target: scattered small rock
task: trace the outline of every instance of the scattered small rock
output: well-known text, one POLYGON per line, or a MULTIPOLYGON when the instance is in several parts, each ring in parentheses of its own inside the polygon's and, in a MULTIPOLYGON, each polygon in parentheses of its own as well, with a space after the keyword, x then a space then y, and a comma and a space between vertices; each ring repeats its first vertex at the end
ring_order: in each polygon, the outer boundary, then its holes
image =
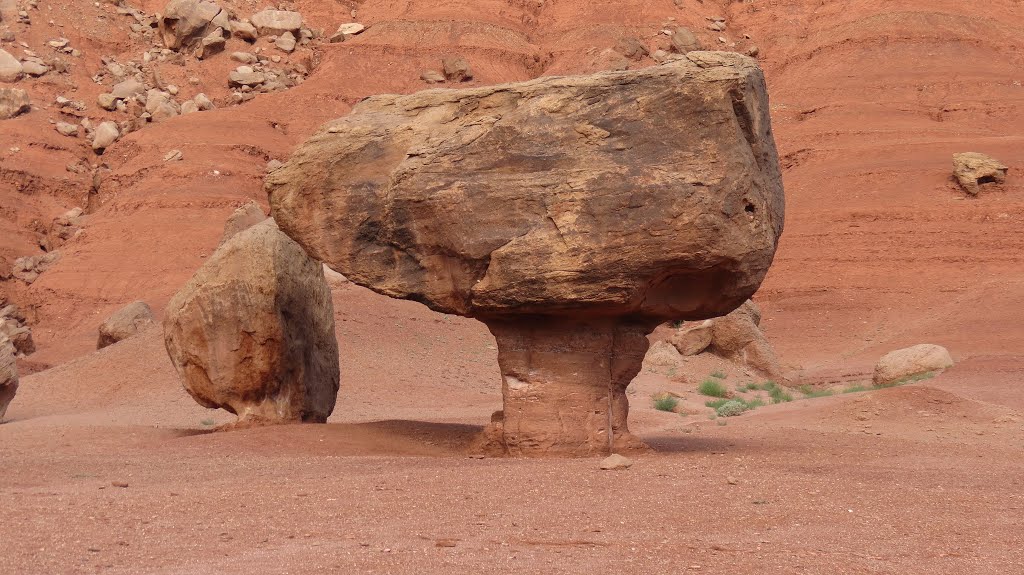
POLYGON ((365 30, 365 26, 359 23, 343 23, 329 39, 331 43, 343 42, 358 34, 359 34, 365 30))
POLYGON ((0 120, 6 120, 31 111, 31 103, 28 95, 24 90, 16 88, 0 88, 0 120))
POLYGON ((947 349, 941 346, 932 344, 921 344, 894 351, 883 356, 876 365, 873 377, 873 383, 877 386, 890 385, 914 376, 929 373, 940 372, 954 365, 954 361, 947 349))
POLYGON ((0 49, 0 81, 5 82, 16 82, 22 78, 24 70, 21 62, 7 51, 0 49))
POLYGON ((434 70, 424 70, 421 74, 420 79, 429 84, 444 83, 445 81, 445 76, 441 73, 434 70))
POLYGON ((99 326, 99 334, 97 343, 98 350, 131 337, 143 329, 153 324, 155 320, 150 306, 143 301, 136 301, 117 311, 99 326))
POLYGON ((92 144, 93 150, 100 153, 115 142, 120 136, 120 132, 117 124, 112 121, 105 121, 95 128, 92 144))
POLYGON ((622 470, 630 468, 633 463, 630 459, 618 454, 612 454, 602 460, 600 464, 600 469, 605 470, 622 470))
POLYGON ((55 126, 56 130, 61 134, 65 136, 72 137, 77 137, 79 133, 79 126, 75 124, 72 124, 64 122, 57 122, 55 126))

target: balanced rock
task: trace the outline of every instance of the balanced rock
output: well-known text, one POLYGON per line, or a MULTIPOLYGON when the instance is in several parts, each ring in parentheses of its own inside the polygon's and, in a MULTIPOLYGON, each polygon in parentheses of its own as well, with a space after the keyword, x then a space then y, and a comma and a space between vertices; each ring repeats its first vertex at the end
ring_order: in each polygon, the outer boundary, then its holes
POLYGON ((939 345, 927 344, 921 344, 894 351, 883 356, 876 365, 873 377, 873 383, 878 386, 891 385, 918 375, 940 372, 947 368, 953 366, 954 362, 947 349, 939 345))
POLYGON ((0 120, 10 119, 27 112, 31 110, 31 104, 29 96, 24 90, 16 88, 6 88, 0 87, 0 120))
POLYGON ((992 157, 980 153, 968 152, 954 155, 953 160, 954 177, 965 191, 972 196, 978 195, 981 185, 989 183, 1003 183, 1008 173, 1008 167, 992 157))
POLYGON ((97 346, 98 350, 126 339, 153 324, 155 320, 150 306, 143 301, 136 301, 122 308, 116 312, 100 325, 97 346))
POLYGON ((225 35, 230 26, 229 15, 215 2, 208 0, 170 0, 166 6, 162 15, 159 19, 159 30, 165 46, 173 50, 192 49, 200 46, 204 40, 219 29, 221 35, 225 35))
POLYGON ((0 336, 0 422, 2 422, 8 407, 15 396, 19 385, 16 361, 15 348, 7 338, 0 336))
POLYGON ((648 345, 646 335, 665 319, 704 319, 725 314, 743 303, 760 285, 772 261, 783 226, 783 190, 762 72, 753 60, 738 54, 698 52, 671 64, 629 72, 540 79, 517 84, 372 97, 360 102, 349 116, 330 123, 299 148, 286 165, 266 177, 272 212, 282 229, 310 253, 352 281, 389 296, 419 301, 435 310, 481 319, 496 337, 504 400, 501 437, 507 452, 585 454, 642 445, 628 432, 626 387, 640 370, 648 345))
POLYGON ((218 249, 169 303, 164 320, 165 343, 170 357, 184 383, 185 388, 203 407, 224 409, 239 416, 239 423, 250 424, 302 421, 324 422, 333 410, 339 386, 339 361, 331 295, 320 263, 309 257, 298 244, 280 231, 273 220, 267 220, 233 236, 218 249))

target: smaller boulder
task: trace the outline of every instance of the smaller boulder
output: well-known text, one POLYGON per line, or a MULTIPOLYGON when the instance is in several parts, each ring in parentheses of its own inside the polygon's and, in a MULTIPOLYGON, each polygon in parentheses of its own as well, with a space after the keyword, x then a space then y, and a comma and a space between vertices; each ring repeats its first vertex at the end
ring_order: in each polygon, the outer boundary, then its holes
POLYGON ((678 351, 682 356, 691 356, 699 354, 703 352, 711 345, 713 333, 713 324, 712 320, 706 320, 702 322, 693 322, 686 324, 679 328, 672 336, 669 341, 678 351))
POLYGON ((120 132, 116 123, 112 121, 104 121, 95 129, 92 144, 93 150, 100 152, 116 142, 120 136, 120 132))
POLYGON ((970 152, 966 153, 953 154, 953 173, 960 186, 970 195, 977 196, 981 185, 991 183, 1004 183, 1008 172, 1008 167, 992 157, 979 153, 970 152))
POLYGON ((622 37, 615 45, 615 51, 632 60, 638 61, 649 54, 648 48, 641 43, 638 39, 631 37, 622 37))
POLYGON ((0 335, 0 422, 2 422, 8 407, 15 396, 19 385, 14 345, 4 337, 0 335))
POLYGON ((266 215, 257 203, 253 201, 250 201, 238 208, 230 215, 226 221, 223 235, 219 245, 222 245, 235 235, 267 219, 266 215))
POLYGON ((877 386, 892 385, 916 376, 930 373, 939 372, 954 365, 954 361, 947 349, 939 345, 927 344, 921 344, 894 351, 883 356, 876 365, 872 382, 877 386))
POLYGON ((277 35, 281 35, 288 32, 299 35, 303 22, 302 16, 299 12, 268 9, 257 13, 251 17, 251 22, 261 36, 277 35))
POLYGON ((230 28, 233 36, 247 42, 255 42, 258 38, 258 32, 255 26, 248 22, 238 21, 231 21, 230 28))
POLYGON ((97 343, 97 349, 101 349, 130 337, 154 323, 155 319, 149 305, 142 301, 136 301, 117 311, 99 326, 99 335, 97 343))
POLYGON ((600 470, 624 470, 630 468, 634 462, 628 458, 618 454, 612 454, 602 460, 600 464, 600 470))
POLYGON ((674 51, 680 54, 685 54, 689 52, 702 50, 702 46, 700 42, 690 30, 681 26, 675 30, 671 37, 671 46, 674 51))
POLYGON ((0 49, 0 82, 16 82, 22 78, 24 71, 22 63, 7 51, 0 49))
POLYGON ((291 53, 295 50, 297 43, 296 37, 290 32, 286 32, 281 35, 278 38, 275 42, 275 46, 280 50, 287 53, 291 53))
POLYGON ((28 94, 23 90, 16 88, 0 88, 0 120, 6 120, 31 111, 31 103, 28 94))
POLYGON ((332 43, 342 42, 349 39, 365 30, 365 26, 359 23, 342 23, 337 30, 328 40, 332 43))
POLYGON ((465 82, 473 79, 473 73, 466 59, 460 56, 452 56, 442 59, 443 73, 446 79, 453 82, 465 82))
POLYGON ((445 76, 439 72, 432 70, 424 70, 421 74, 420 79, 429 84, 445 83, 445 76))

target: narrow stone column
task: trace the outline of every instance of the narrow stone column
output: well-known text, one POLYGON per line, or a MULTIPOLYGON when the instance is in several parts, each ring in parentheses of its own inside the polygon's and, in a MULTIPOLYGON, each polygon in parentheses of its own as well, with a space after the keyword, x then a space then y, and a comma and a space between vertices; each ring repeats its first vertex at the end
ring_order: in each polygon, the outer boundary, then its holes
POLYGON ((608 427, 611 422, 613 440, 612 449, 616 451, 644 448, 642 442, 629 433, 626 388, 640 370, 648 345, 646 334, 655 326, 623 321, 618 318, 529 317, 486 322, 497 342, 499 366, 502 374, 504 409, 490 433, 511 455, 589 455, 609 452, 608 427))

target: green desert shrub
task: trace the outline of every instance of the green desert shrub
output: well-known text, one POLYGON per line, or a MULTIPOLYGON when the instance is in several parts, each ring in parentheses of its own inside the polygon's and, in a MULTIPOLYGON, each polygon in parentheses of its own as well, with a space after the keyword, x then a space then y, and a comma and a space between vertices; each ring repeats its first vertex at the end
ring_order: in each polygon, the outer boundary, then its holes
POLYGON ((714 379, 706 379, 699 385, 698 389, 699 393, 706 396, 723 398, 727 396, 727 389, 725 385, 714 379))

